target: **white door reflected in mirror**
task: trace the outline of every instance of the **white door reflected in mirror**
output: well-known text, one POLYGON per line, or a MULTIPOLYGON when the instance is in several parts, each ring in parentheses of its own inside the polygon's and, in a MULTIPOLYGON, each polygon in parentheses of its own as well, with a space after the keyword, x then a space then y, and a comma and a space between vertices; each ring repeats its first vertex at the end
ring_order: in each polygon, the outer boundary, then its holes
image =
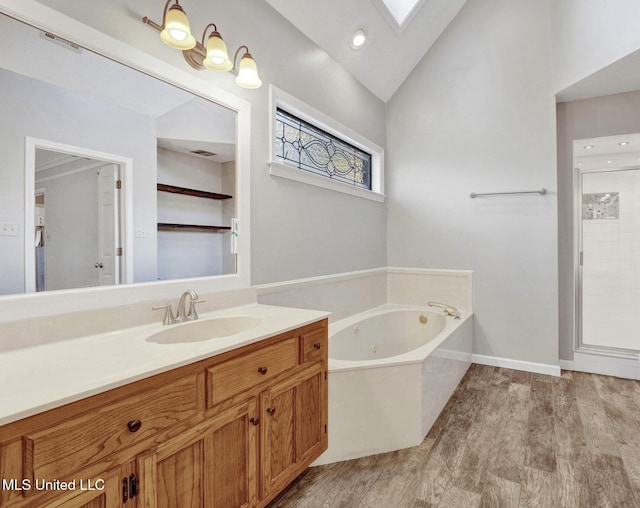
MULTIPOLYGON (((35 264, 35 290, 39 291, 112 285, 122 283, 124 242, 121 233, 127 212, 121 205, 122 179, 123 168, 118 164, 98 158, 78 155, 83 149, 69 147, 71 152, 35 147, 34 167, 26 170, 34 175, 35 183, 35 253, 24 258, 27 265, 35 264)), ((34 291, 30 284, 28 290, 34 291)))

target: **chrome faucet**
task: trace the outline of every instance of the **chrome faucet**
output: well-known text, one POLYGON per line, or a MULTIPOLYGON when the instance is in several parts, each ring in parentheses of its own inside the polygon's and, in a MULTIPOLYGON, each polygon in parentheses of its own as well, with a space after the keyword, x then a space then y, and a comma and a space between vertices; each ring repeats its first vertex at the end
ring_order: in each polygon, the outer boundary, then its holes
POLYGON ((193 290, 186 290, 181 296, 179 300, 177 314, 174 316, 171 303, 151 307, 155 310, 165 309, 165 314, 163 320, 163 325, 168 325, 188 321, 193 321, 198 319, 198 316, 195 304, 203 302, 206 300, 200 300, 197 293, 193 290), (189 307, 187 312, 186 308, 186 299, 189 298, 189 307))
POLYGON ((431 302, 431 301, 427 303, 429 307, 433 307, 442 308, 446 315, 453 317, 456 319, 460 319, 460 314, 459 310, 455 307, 450 305, 445 304, 436 302, 431 302))

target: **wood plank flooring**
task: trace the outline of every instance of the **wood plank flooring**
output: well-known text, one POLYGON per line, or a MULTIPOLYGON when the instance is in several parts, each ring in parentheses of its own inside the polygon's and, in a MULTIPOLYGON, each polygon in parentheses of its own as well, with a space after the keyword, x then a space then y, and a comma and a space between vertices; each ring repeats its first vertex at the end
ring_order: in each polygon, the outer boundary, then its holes
POLYGON ((564 370, 560 378, 479 365, 472 365, 422 444, 414 448, 309 469, 270 504, 268 508, 338 508, 487 507, 640 508, 640 382, 564 370))

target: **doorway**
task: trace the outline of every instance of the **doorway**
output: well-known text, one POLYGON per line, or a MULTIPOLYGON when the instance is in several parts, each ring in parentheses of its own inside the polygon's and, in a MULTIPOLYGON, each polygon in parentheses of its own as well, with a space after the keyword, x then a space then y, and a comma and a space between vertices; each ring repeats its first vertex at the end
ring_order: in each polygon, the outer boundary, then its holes
POLYGON ((127 190, 131 163, 129 159, 57 143, 27 138, 26 162, 25 261, 25 282, 26 291, 41 291, 113 285, 129 282, 131 253, 125 248, 130 235, 126 212, 130 194, 127 190))
POLYGON ((575 339, 572 369, 580 371, 592 372, 632 379, 640 379, 640 368, 638 361, 640 350, 640 337, 637 332, 640 322, 640 212, 640 132, 601 137, 577 139, 573 141, 574 191, 574 221, 575 339))
POLYGON ((607 167, 601 167, 602 161, 594 167, 577 167, 578 191, 577 221, 578 229, 578 348, 625 356, 640 353, 640 338, 637 331, 640 327, 640 237, 640 167, 615 167, 614 158, 610 157, 603 162, 607 167))
POLYGON ((119 222, 119 192, 121 187, 120 168, 115 164, 97 159, 86 158, 42 149, 36 149, 36 236, 37 291, 112 285, 120 283, 120 259, 122 251, 119 222))

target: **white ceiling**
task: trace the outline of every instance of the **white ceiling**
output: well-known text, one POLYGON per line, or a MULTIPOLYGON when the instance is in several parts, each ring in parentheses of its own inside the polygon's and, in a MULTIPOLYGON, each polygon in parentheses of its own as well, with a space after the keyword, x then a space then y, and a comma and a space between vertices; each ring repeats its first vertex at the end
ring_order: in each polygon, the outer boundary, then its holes
POLYGON ((589 169, 624 168, 640 166, 640 134, 636 133, 634 134, 628 134, 594 138, 586 138, 573 141, 574 166, 584 170, 589 169), (628 143, 621 146, 620 143, 628 143), (586 148, 588 146, 593 148, 586 148))
POLYGON ((463 6, 467 0, 423 0, 401 29, 393 22, 393 18, 385 9, 381 0, 326 0, 311 2, 296 0, 265 0, 277 11, 355 76, 359 81, 384 102, 388 101, 463 6), (368 33, 368 39, 364 46, 357 50, 352 49, 350 43, 351 36, 356 27, 364 27, 368 33))

